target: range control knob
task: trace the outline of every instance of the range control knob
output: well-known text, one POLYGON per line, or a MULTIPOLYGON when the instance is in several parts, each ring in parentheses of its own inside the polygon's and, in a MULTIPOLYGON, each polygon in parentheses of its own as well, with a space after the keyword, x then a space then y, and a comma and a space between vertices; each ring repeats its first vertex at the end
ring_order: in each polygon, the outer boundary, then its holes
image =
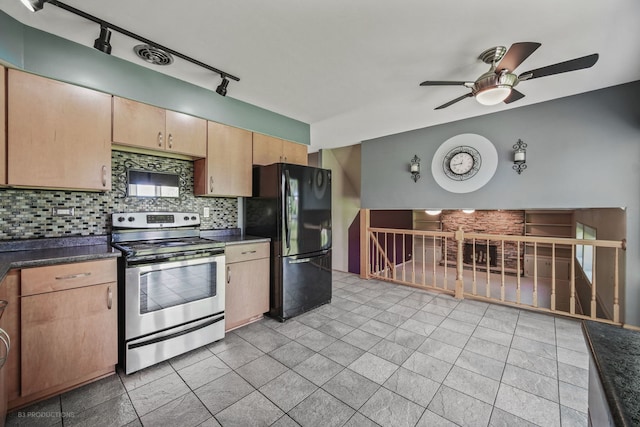
POLYGON ((191 220, 195 221, 196 220, 196 216, 192 216, 191 219, 191 220))
POLYGON ((135 218, 133 216, 129 216, 128 219, 129 222, 131 222, 135 221, 135 218))
POLYGON ((123 222, 125 221, 125 217, 123 216, 121 216, 117 218, 118 223, 119 222, 123 222))
POLYGON ((189 216, 184 216, 184 220, 187 221, 189 220, 189 216))

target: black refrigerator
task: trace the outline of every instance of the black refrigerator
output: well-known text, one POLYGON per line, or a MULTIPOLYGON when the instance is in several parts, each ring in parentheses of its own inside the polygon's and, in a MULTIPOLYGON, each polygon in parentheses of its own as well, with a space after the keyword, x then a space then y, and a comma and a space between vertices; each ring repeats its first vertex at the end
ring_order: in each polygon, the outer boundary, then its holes
POLYGON ((245 226, 246 234, 271 238, 270 307, 269 315, 282 321, 331 301, 332 291, 331 254, 332 237, 331 224, 331 171, 314 167, 282 163, 253 167, 253 197, 246 199, 245 214, 245 226))

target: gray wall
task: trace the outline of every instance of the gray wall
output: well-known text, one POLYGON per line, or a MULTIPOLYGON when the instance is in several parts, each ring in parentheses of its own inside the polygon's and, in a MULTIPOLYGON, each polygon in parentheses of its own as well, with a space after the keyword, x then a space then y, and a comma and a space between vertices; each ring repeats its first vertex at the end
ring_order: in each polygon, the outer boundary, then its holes
POLYGON ((640 325, 640 185, 640 81, 574 96, 367 141, 362 143, 362 207, 373 209, 473 208, 480 209, 508 209, 626 207, 627 221, 626 284, 623 313, 626 323, 640 325), (447 139, 460 133, 475 133, 490 139, 497 149, 499 161, 496 173, 486 186, 472 193, 462 194, 449 193, 438 186, 431 174, 431 160, 437 148, 447 139), (527 168, 520 176, 512 169, 512 146, 519 138, 527 143, 527 168), (408 170, 409 161, 415 153, 422 159, 422 178, 415 184, 411 179, 408 170))
POLYGON ((214 92, 115 57, 36 29, 26 26, 0 11, 0 61, 29 72, 87 87, 169 109, 183 112, 226 124, 305 144, 310 144, 310 128, 307 124, 232 98, 232 87, 230 86, 230 96, 222 97, 214 92))

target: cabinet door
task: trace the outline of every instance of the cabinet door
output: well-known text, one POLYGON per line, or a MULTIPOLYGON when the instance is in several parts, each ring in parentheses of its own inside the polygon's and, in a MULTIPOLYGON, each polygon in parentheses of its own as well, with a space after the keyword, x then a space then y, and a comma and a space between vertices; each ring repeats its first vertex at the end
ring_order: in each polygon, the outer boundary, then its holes
POLYGON ((197 182, 194 190, 196 195, 242 196, 248 197, 252 196, 252 132, 228 126, 213 122, 208 122, 208 153, 206 161, 197 161, 195 165, 194 178, 197 182))
POLYGON ((22 395, 25 396, 57 386, 70 383, 97 371, 112 368, 118 362, 117 323, 117 286, 115 282, 62 291, 47 293, 21 298, 22 364, 22 395))
POLYGON ((200 158, 206 157, 207 151, 207 120, 181 113, 167 110, 166 113, 166 150, 177 153, 200 158))
POLYGON ((266 165, 283 161, 283 151, 282 153, 283 140, 273 137, 257 133, 253 133, 253 165, 266 165))
POLYGON ((288 141, 283 141, 283 161, 287 163, 306 165, 308 164, 307 146, 302 144, 297 143, 288 141))
POLYGON ((5 376, 5 385, 4 389, 7 400, 11 401, 19 397, 20 393, 20 319, 20 274, 19 270, 11 270, 0 285, 0 299, 7 301, 8 303, 0 320, 0 327, 9 335, 11 342, 11 348, 5 364, 2 370, 5 376))
POLYGON ((165 148, 165 110, 160 108, 130 100, 113 96, 113 132, 112 139, 114 143, 156 150, 165 148))
POLYGON ((270 264, 269 257, 250 261, 227 264, 227 284, 225 290, 225 311, 226 331, 260 318, 264 313, 269 311, 269 272, 270 264))
POLYGON ((6 172, 7 172, 6 165, 6 85, 5 87, 6 79, 6 69, 0 65, 0 185, 6 185, 7 181, 6 172))
POLYGON ((107 190, 111 188, 111 145, 110 140, 111 118, 111 96, 103 93, 11 69, 8 73, 8 184, 20 186, 98 190, 107 190))

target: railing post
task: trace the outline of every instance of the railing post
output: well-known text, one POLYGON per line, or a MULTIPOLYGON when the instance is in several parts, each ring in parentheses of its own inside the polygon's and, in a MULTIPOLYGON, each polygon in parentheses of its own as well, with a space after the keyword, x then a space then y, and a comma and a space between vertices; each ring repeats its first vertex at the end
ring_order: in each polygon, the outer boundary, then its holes
POLYGON ((463 251, 464 231, 460 225, 455 233, 455 238, 457 241, 456 268, 455 296, 455 298, 459 299, 463 299, 464 292, 463 273, 463 251))
POLYGON ((369 279, 370 275, 370 238, 369 234, 370 220, 370 209, 360 209, 360 278, 369 279))

